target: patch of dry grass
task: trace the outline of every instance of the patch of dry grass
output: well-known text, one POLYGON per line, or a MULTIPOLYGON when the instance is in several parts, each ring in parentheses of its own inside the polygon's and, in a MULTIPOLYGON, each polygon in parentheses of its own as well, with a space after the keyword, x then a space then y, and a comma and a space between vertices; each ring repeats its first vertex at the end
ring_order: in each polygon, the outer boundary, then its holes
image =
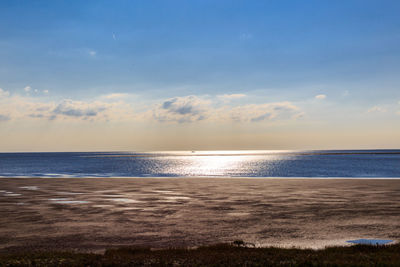
POLYGON ((221 244, 190 249, 175 248, 159 250, 151 250, 150 248, 128 247, 107 250, 103 255, 86 253, 43 251, 29 252, 16 252, 0 253, 0 266, 400 266, 400 244, 381 246, 356 245, 349 247, 332 247, 320 250, 303 249, 265 248, 252 248, 237 242, 233 244, 221 244))

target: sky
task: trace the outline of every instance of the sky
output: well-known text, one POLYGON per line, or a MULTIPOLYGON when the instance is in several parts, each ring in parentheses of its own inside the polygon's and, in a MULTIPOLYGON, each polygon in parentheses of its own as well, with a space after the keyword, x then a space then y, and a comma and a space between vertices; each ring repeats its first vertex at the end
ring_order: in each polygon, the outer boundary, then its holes
POLYGON ((5 0, 0 2, 0 151, 102 151, 262 149, 357 149, 400 148, 400 16, 400 2, 380 0, 316 1, 227 1, 223 0, 163 1, 57 1, 31 1, 5 0))

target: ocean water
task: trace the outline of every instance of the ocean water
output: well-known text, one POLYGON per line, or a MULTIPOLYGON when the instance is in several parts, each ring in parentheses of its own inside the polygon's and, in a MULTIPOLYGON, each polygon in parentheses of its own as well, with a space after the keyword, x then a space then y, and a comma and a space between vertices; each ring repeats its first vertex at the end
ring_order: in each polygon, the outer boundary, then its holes
POLYGON ((27 153, 0 153, 0 177, 261 177, 302 177, 387 178, 400 178, 400 150, 327 150, 323 151, 180 151, 158 152, 91 152, 27 153))

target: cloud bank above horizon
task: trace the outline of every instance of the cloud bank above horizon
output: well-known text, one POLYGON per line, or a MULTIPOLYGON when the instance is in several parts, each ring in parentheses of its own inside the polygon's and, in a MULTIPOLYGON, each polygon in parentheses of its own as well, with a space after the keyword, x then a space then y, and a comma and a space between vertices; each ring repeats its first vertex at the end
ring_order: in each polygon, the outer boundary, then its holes
POLYGON ((278 120, 282 121, 300 118, 303 114, 300 108, 288 101, 263 103, 259 104, 235 104, 229 103, 225 100, 245 97, 245 94, 223 95, 224 101, 220 102, 221 96, 198 96, 192 95, 175 97, 159 101, 159 103, 148 104, 144 110, 135 111, 135 103, 142 102, 140 98, 136 98, 132 103, 129 94, 115 93, 100 96, 88 101, 65 99, 54 101, 48 98, 17 95, 12 95, 7 91, 0 89, 0 114, 11 121, 40 120, 54 121, 79 120, 91 122, 99 121, 128 122, 140 121, 144 122, 175 123, 181 124, 198 122, 202 121, 214 123, 257 122, 278 120))
MULTIPOLYGON (((338 133, 336 127, 344 124, 339 120, 343 116, 352 119, 358 126, 367 127, 371 121, 382 122, 382 113, 399 119, 400 105, 396 102, 381 107, 377 106, 356 109, 351 105, 341 110, 337 110, 335 104, 325 97, 311 96, 300 101, 262 101, 262 97, 247 94, 203 95, 189 95, 153 100, 136 94, 120 93, 105 94, 86 100, 59 99, 50 97, 48 92, 34 95, 24 89, 25 94, 14 94, 0 88, 0 127, 6 132, 6 136, 0 132, 0 140, 8 140, 7 144, 18 144, 15 149, 3 144, 6 151, 23 150, 19 147, 28 147, 28 150, 112 150, 117 148, 122 150, 139 149, 170 149, 207 148, 241 149, 246 148, 259 149, 267 147, 278 148, 304 148, 298 145, 299 140, 310 144, 310 136, 314 136, 313 145, 320 137, 331 138, 333 133, 342 140, 349 132, 338 133), (21 142, 21 137, 29 143, 38 135, 49 136, 34 146, 21 142), (101 136, 105 133, 112 138, 104 140, 101 136), (162 140, 169 140, 166 146, 162 140), (30 133, 24 125, 29 125, 30 133), (142 146, 137 146, 138 138, 142 146), (124 140, 122 144, 114 140, 124 140), (14 135, 19 137, 12 142, 14 135), (64 139, 60 147, 60 138, 64 139), (183 141, 190 135, 190 140, 183 141), (132 139, 132 131, 136 133, 132 139), (97 141, 92 143, 92 138, 97 141), (53 140, 57 145, 48 140, 53 140), (231 129, 228 133, 225 129, 231 129)), ((349 140, 354 144, 355 140, 366 140, 355 136, 349 140)), ((395 132, 389 138, 394 138, 395 132)))

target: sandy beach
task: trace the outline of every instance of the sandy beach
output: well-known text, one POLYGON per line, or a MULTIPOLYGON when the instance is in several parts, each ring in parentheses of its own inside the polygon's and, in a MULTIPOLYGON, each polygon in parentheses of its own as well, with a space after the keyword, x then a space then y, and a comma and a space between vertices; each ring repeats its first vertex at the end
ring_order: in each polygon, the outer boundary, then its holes
POLYGON ((302 247, 319 248, 334 245, 347 245, 346 240, 363 238, 400 239, 400 179, 300 179, 202 178, 53 178, 49 179, 33 178, 0 178, 0 250, 46 249, 90 251, 99 252, 107 248, 131 245, 157 248, 176 247, 189 247, 241 240, 260 246, 302 247))

